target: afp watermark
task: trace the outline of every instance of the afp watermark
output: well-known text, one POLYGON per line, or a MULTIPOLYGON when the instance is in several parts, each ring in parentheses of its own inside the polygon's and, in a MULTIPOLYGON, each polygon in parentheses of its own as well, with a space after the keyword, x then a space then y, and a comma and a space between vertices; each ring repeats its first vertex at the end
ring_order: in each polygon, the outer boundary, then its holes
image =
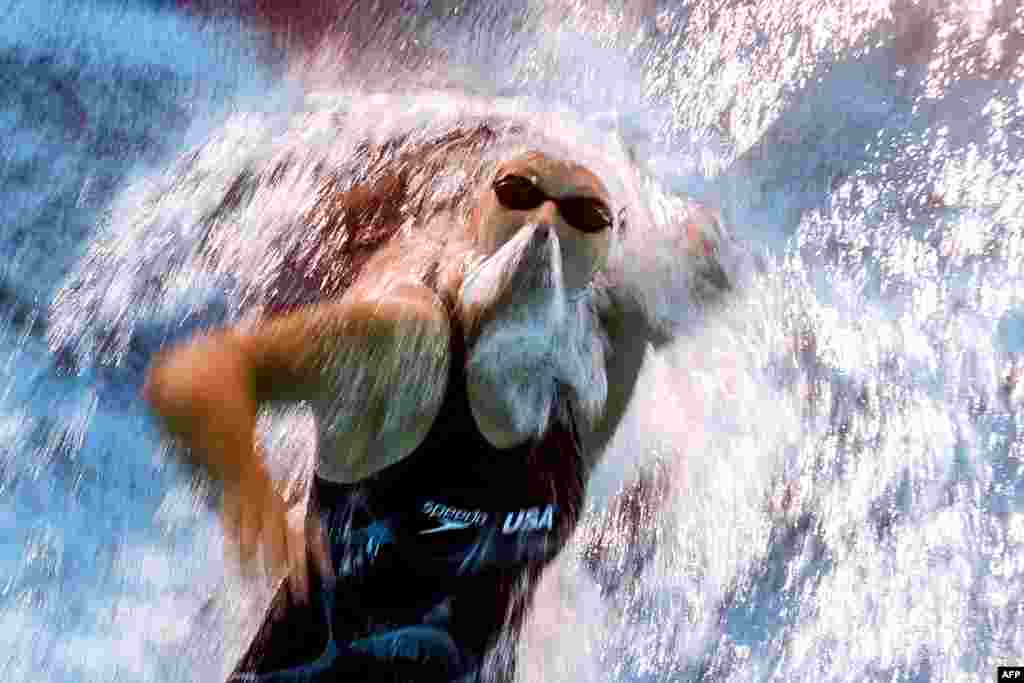
POLYGON ((1010 682, 1024 683, 1024 666, 999 666, 997 669, 996 681, 999 682, 1012 681, 1010 682))

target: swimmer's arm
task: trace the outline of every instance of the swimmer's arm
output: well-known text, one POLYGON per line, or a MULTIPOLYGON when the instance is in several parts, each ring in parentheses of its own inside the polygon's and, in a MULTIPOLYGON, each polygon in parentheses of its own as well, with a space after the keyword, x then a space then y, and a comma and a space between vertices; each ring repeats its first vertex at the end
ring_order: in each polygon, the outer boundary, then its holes
MULTIPOLYGON (((638 477, 627 482, 612 498, 605 515, 592 520, 591 533, 584 540, 584 564, 603 591, 612 593, 632 579, 643 569, 653 550, 649 535, 644 534, 644 511, 652 515, 667 497, 665 487, 668 482, 664 472, 658 467, 641 472, 638 477), (623 543, 610 543, 611 538, 623 543)), ((634 395, 641 370, 648 352, 667 343, 670 339, 652 326, 636 304, 624 305, 621 301, 602 318, 611 346, 611 353, 606 360, 608 395, 604 416, 592 430, 581 426, 585 464, 588 476, 600 462, 634 395)))
MULTIPOLYGON (((667 324, 653 325, 638 302, 630 300, 627 295, 611 291, 611 307, 601 316, 612 348, 612 354, 606 360, 608 379, 608 398, 603 419, 585 435, 584 445, 590 467, 594 466, 601 457, 632 399, 645 354, 649 346, 658 348, 670 342, 673 337, 681 333, 680 327, 667 324)), ((710 307, 723 303, 734 287, 719 260, 719 249, 724 239, 724 232, 717 213, 703 206, 693 205, 685 215, 678 232, 681 248, 680 257, 687 259, 695 275, 689 295, 703 306, 710 307)))
POLYGON ((610 343, 611 351, 606 358, 608 392, 604 413, 594 426, 579 425, 586 467, 588 472, 592 471, 602 457, 612 437, 617 430, 633 396, 644 360, 650 346, 659 347, 667 341, 666 337, 651 326, 646 316, 636 304, 616 300, 601 318, 610 343))
MULTIPOLYGON (((447 318, 431 291, 420 287, 393 288, 384 298, 352 300, 311 306, 266 321, 254 327, 235 327, 205 334, 184 345, 159 355, 147 373, 144 395, 171 434, 183 442, 210 475, 224 483, 223 521, 237 558, 245 567, 261 553, 269 575, 287 577, 295 598, 303 602, 308 596, 307 557, 312 558, 321 576, 330 581, 334 575, 322 530, 315 521, 295 524, 284 499, 277 490, 253 441, 259 404, 269 401, 311 399, 321 386, 321 376, 332 355, 349 351, 350 358, 400 359, 395 351, 407 349, 410 336, 419 338, 411 347, 417 350, 443 343, 435 339, 447 330, 447 318), (384 355, 370 356, 366 351, 384 348, 384 355)), ((378 368, 364 367, 362 372, 373 372, 378 368)), ((448 361, 445 352, 440 365, 448 361)))
POLYGON ((258 407, 266 402, 313 400, 324 385, 324 372, 337 357, 346 356, 350 362, 390 359, 398 364, 400 352, 414 346, 428 362, 447 367, 448 321, 445 309, 432 291, 422 286, 405 285, 397 288, 388 296, 376 299, 346 300, 310 306, 248 327, 241 325, 198 336, 190 342, 158 355, 148 371, 143 395, 163 421, 167 431, 190 449, 211 476, 223 481, 237 481, 250 472, 263 472, 264 465, 255 448, 254 436, 258 407))

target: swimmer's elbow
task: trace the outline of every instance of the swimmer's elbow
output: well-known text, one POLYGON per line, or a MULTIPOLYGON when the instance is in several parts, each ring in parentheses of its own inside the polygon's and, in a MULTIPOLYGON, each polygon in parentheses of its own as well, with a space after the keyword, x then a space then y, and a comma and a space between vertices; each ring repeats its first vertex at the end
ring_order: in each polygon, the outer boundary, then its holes
POLYGON ((199 388, 193 380, 193 375, 188 371, 187 364, 182 357, 184 351, 180 349, 158 353, 147 370, 142 390, 142 397, 154 413, 165 420, 170 427, 179 422, 192 410, 199 388))
POLYGON ((163 421, 166 428, 172 435, 189 441, 204 427, 203 423, 223 417, 226 413, 255 411, 252 398, 250 375, 243 353, 223 337, 204 335, 184 345, 159 353, 148 368, 141 395, 150 407, 163 421))

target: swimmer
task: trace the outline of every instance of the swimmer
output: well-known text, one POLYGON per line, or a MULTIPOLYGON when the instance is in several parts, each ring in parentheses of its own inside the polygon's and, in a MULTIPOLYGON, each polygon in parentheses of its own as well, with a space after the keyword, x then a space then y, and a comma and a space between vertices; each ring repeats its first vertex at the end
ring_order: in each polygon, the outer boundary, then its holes
MULTIPOLYGON (((506 158, 466 191, 469 211, 436 214, 417 230, 387 230, 342 289, 325 300, 282 307, 258 321, 210 331, 156 356, 148 372, 143 394, 170 434, 188 447, 209 475, 223 483, 223 523, 244 564, 261 555, 283 581, 263 624, 229 681, 479 681, 486 656, 501 634, 520 628, 538 574, 565 545, 580 516, 587 480, 630 401, 647 345, 662 340, 639 310, 598 294, 598 277, 607 262, 618 220, 608 188, 593 171, 568 159, 533 150, 506 158), (294 523, 254 443, 257 413, 262 405, 302 401, 311 407, 317 427, 317 463, 304 522, 294 523)), ((352 221, 384 216, 407 202, 408 171, 396 170, 329 196, 334 229, 359 229, 352 221)), ((486 127, 437 142, 421 163, 466 163, 494 141, 486 127)))

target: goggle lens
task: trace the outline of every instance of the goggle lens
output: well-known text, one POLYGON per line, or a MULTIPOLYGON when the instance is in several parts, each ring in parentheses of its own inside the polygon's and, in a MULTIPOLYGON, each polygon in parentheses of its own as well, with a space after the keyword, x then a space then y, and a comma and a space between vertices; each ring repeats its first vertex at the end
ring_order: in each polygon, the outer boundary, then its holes
POLYGON ((591 234, 600 232, 612 226, 612 215, 608 206, 601 200, 593 197, 575 196, 558 198, 549 196, 527 177, 511 174, 502 177, 494 182, 493 188, 500 203, 507 209, 521 211, 530 210, 538 207, 546 200, 554 201, 559 211, 568 224, 584 233, 591 234))

